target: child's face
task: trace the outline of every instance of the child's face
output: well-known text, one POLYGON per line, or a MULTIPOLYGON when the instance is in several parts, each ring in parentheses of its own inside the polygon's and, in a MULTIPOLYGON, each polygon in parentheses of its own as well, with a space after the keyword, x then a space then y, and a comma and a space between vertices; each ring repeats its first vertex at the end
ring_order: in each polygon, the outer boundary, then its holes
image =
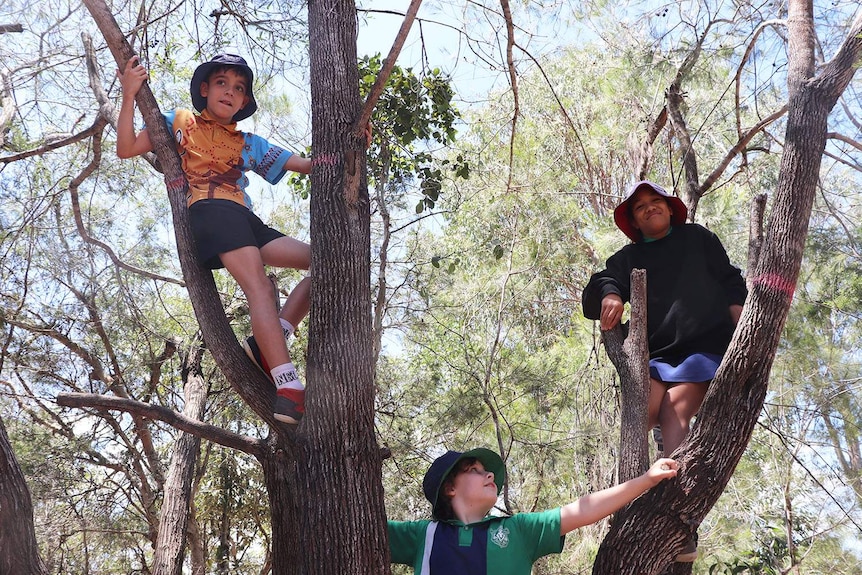
POLYGON ((642 232, 645 238, 657 239, 665 236, 669 232, 672 213, 670 206, 665 197, 652 190, 640 190, 631 201, 631 212, 633 226, 642 232))
POLYGON ((457 499, 461 503, 475 509, 483 510, 482 515, 486 514, 493 507, 497 500, 497 489, 493 472, 486 471, 481 461, 475 461, 456 475, 454 481, 447 494, 453 499, 453 508, 457 499))
POLYGON ((206 108, 210 115, 220 123, 228 124, 233 122, 232 118, 236 113, 247 105, 249 101, 247 80, 244 75, 231 69, 226 69, 213 72, 206 81, 201 83, 201 95, 207 99, 206 108))

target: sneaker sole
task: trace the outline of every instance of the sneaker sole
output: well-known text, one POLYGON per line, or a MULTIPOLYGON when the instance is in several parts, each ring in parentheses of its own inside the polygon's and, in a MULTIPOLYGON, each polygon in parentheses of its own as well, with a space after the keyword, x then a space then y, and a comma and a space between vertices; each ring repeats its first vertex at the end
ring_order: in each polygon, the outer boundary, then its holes
POLYGON ((286 414, 282 414, 274 413, 274 418, 279 421, 283 423, 294 424, 299 424, 301 419, 296 419, 286 414))
POLYGON ((693 562, 697 559, 698 555, 698 551, 696 550, 692 552, 687 552, 679 554, 675 559, 675 562, 685 563, 689 563, 693 562))
POLYGON ((298 424, 304 414, 296 407, 302 404, 285 397, 277 394, 275 401, 273 415, 275 419, 281 422, 291 424, 298 424))

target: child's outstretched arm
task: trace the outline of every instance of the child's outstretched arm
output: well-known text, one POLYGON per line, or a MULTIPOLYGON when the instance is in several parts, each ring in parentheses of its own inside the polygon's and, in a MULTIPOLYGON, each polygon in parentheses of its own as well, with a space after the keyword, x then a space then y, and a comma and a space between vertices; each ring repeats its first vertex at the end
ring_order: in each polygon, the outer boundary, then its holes
POLYGON ((290 156, 284 164, 284 169, 287 170, 303 174, 310 174, 312 167, 310 158, 304 157, 295 154, 290 156))
POLYGON ((640 476, 625 482, 600 491, 583 496, 576 501, 561 507, 561 536, 583 526, 591 524, 600 520, 621 508, 661 481, 676 476, 678 465, 674 459, 663 458, 656 461, 647 472, 640 476))
POLYGON ((144 129, 136 135, 134 129, 134 118, 135 98, 148 75, 146 68, 140 64, 138 56, 133 56, 127 63, 124 70, 117 70, 117 75, 122 86, 122 101, 117 124, 117 155, 121 158, 128 158, 143 154, 152 150, 152 145, 147 130, 144 129))
MULTIPOLYGON (((312 169, 311 159, 294 154, 284 163, 283 169, 303 174, 310 174, 312 169)), ((366 126, 364 134, 365 134, 365 140, 366 148, 370 147, 372 135, 372 129, 370 121, 366 126)))

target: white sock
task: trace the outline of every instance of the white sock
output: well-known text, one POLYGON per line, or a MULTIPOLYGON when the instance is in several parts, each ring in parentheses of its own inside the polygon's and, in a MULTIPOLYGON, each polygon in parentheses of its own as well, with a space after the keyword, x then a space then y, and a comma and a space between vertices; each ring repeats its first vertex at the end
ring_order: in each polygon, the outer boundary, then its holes
POLYGON ((288 388, 292 389, 303 390, 304 386, 301 381, 293 363, 291 362, 274 367, 271 371, 271 374, 277 388, 288 388))
POLYGON ((279 318, 284 334, 286 340, 294 334, 295 330, 294 326, 288 321, 282 318, 279 318))

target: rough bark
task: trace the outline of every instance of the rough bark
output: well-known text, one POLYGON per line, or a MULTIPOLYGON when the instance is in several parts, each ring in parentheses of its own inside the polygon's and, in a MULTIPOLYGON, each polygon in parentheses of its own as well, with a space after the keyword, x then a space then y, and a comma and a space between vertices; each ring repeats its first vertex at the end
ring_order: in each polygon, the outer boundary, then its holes
POLYGON ((311 177, 312 284, 308 350, 306 416, 298 461, 302 499, 307 502, 302 517, 302 547, 308 573, 376 574, 390 571, 381 474, 382 461, 373 426, 374 374, 370 302, 370 206, 366 178, 364 142, 360 130, 351 129, 361 116, 356 48, 356 10, 353 0, 318 0, 309 2, 313 169, 311 177))
POLYGON ((2 419, 0 419, 0 551, 0 575, 46 575, 47 571, 39 553, 35 533, 31 497, 22 472, 13 451, 2 419))
POLYGON ((631 316, 627 335, 621 325, 603 333, 603 341, 609 357, 616 368, 620 378, 621 394, 621 422, 619 482, 623 482, 642 474, 649 466, 649 451, 646 432, 648 419, 646 407, 649 395, 649 379, 646 292, 646 283, 648 279, 644 270, 636 269, 631 272, 631 316))
POLYGON ((196 519, 196 515, 194 501, 191 501, 189 523, 187 527, 187 537, 191 566, 191 575, 205 575, 207 572, 207 567, 204 546, 204 540, 202 536, 200 527, 196 519))
POLYGON ((5 134, 10 127, 17 109, 13 95, 13 89, 8 71, 4 69, 0 69, 0 149, 6 144, 5 134))
MULTIPOLYGON (((185 553, 191 503, 193 495, 193 483, 200 446, 200 438, 188 432, 182 432, 175 443, 168 472, 164 485, 164 499, 162 505, 152 571, 153 575, 178 575, 182 572, 183 558, 185 553)), ((203 420, 207 396, 207 387, 201 368, 202 349, 198 348, 186 370, 184 394, 185 400, 183 415, 193 420, 203 420)))
POLYGON ((804 245, 826 139, 828 114, 856 72, 854 66, 862 53, 862 17, 856 19, 836 57, 821 68, 818 77, 811 77, 814 67, 805 62, 813 58, 811 7, 811 0, 794 0, 789 3, 790 67, 790 93, 785 143, 767 233, 755 268, 749 270, 750 294, 736 333, 706 397, 691 433, 679 449, 680 473, 675 481, 662 483, 619 513, 606 540, 622 541, 623 545, 602 545, 594 565, 594 574, 619 574, 690 573, 691 565, 672 563, 673 557, 679 552, 723 492, 745 450, 767 393, 768 378, 798 278, 804 245))

